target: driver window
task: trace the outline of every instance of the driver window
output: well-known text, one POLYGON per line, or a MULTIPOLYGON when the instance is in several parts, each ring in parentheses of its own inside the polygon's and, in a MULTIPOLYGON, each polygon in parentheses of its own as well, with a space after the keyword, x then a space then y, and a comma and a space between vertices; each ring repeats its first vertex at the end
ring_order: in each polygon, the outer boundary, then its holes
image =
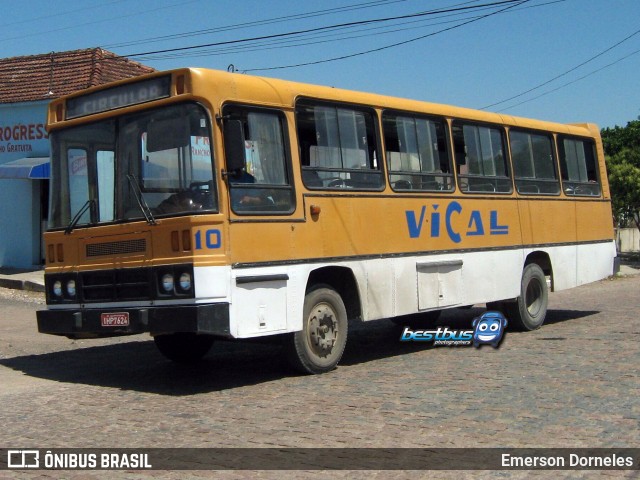
POLYGON ((271 213, 283 214, 292 212, 294 208, 294 197, 290 179, 288 145, 286 137, 285 120, 283 112, 235 106, 226 106, 225 117, 241 123, 244 142, 243 148, 236 149, 236 151, 244 151, 244 166, 238 171, 230 172, 227 178, 230 190, 231 204, 233 211, 240 214, 271 213))

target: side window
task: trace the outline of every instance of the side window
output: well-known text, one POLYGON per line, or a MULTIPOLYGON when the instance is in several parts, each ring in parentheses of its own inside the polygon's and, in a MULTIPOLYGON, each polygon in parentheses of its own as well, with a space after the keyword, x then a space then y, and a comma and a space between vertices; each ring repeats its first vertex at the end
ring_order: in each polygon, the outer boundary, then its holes
POLYGON ((266 214, 281 213, 291 213, 294 208, 294 194, 290 179, 288 145, 285 134, 286 121, 283 112, 235 106, 227 106, 224 110, 224 117, 241 122, 245 144, 236 146, 235 151, 244 151, 244 166, 240 171, 230 172, 228 178, 232 208, 236 213, 245 214, 262 213, 266 214))
POLYGON ((324 188, 335 189, 347 188, 380 190, 383 186, 383 180, 378 153, 374 112, 370 110, 347 106, 340 106, 302 101, 296 106, 296 118, 301 157, 303 182, 307 188, 314 189, 324 188))
POLYGON ((592 141, 560 137, 559 142, 559 148, 560 162, 564 191, 566 195, 589 196, 599 196, 601 192, 597 172, 598 168, 594 143, 592 141))
POLYGON ((453 126, 453 136, 456 164, 460 188, 463 192, 472 193, 484 193, 488 192, 503 193, 510 193, 512 189, 507 164, 504 136, 502 128, 455 122, 453 126))
POLYGON ((434 120, 384 112, 383 117, 383 125, 386 156, 391 187, 396 191, 408 190, 431 191, 438 190, 451 191, 453 187, 453 177, 447 147, 444 120, 434 120))
POLYGON ((560 190, 558 176, 556 171, 553 150, 553 141, 551 136, 545 134, 516 131, 512 130, 509 134, 515 181, 517 191, 522 194, 558 194, 560 190))

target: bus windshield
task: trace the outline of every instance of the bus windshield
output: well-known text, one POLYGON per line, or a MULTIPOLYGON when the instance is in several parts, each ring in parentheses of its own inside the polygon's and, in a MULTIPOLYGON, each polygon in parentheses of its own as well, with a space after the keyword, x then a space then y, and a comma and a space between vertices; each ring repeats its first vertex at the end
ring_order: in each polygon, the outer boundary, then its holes
POLYGON ((49 228, 67 228, 119 221, 146 219, 151 224, 156 217, 161 217, 217 211, 216 195, 214 190, 211 132, 208 116, 203 108, 195 104, 181 104, 128 115, 51 133, 52 151, 51 193, 49 228))

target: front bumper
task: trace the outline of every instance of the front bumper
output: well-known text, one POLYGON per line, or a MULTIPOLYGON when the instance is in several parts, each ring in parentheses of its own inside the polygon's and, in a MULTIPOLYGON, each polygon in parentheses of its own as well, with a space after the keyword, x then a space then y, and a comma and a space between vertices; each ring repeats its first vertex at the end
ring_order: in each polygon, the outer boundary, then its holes
POLYGON ((95 338, 148 333, 152 335, 183 332, 212 335, 224 337, 231 337, 229 321, 229 303, 224 303, 200 305, 124 308, 68 309, 41 310, 37 312, 38 332, 43 333, 66 336, 70 338, 95 338), (101 315, 110 313, 128 313, 128 325, 110 326, 102 326, 101 315))

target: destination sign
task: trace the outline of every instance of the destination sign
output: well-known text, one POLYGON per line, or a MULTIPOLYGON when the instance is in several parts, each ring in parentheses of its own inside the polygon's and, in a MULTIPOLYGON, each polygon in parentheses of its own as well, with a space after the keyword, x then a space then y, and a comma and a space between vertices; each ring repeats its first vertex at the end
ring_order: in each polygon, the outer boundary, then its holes
POLYGON ((118 86, 73 98, 67 101, 66 115, 66 119, 71 119, 112 110, 118 108, 144 103, 150 101, 168 97, 170 94, 171 76, 164 76, 141 81, 136 83, 118 86))

